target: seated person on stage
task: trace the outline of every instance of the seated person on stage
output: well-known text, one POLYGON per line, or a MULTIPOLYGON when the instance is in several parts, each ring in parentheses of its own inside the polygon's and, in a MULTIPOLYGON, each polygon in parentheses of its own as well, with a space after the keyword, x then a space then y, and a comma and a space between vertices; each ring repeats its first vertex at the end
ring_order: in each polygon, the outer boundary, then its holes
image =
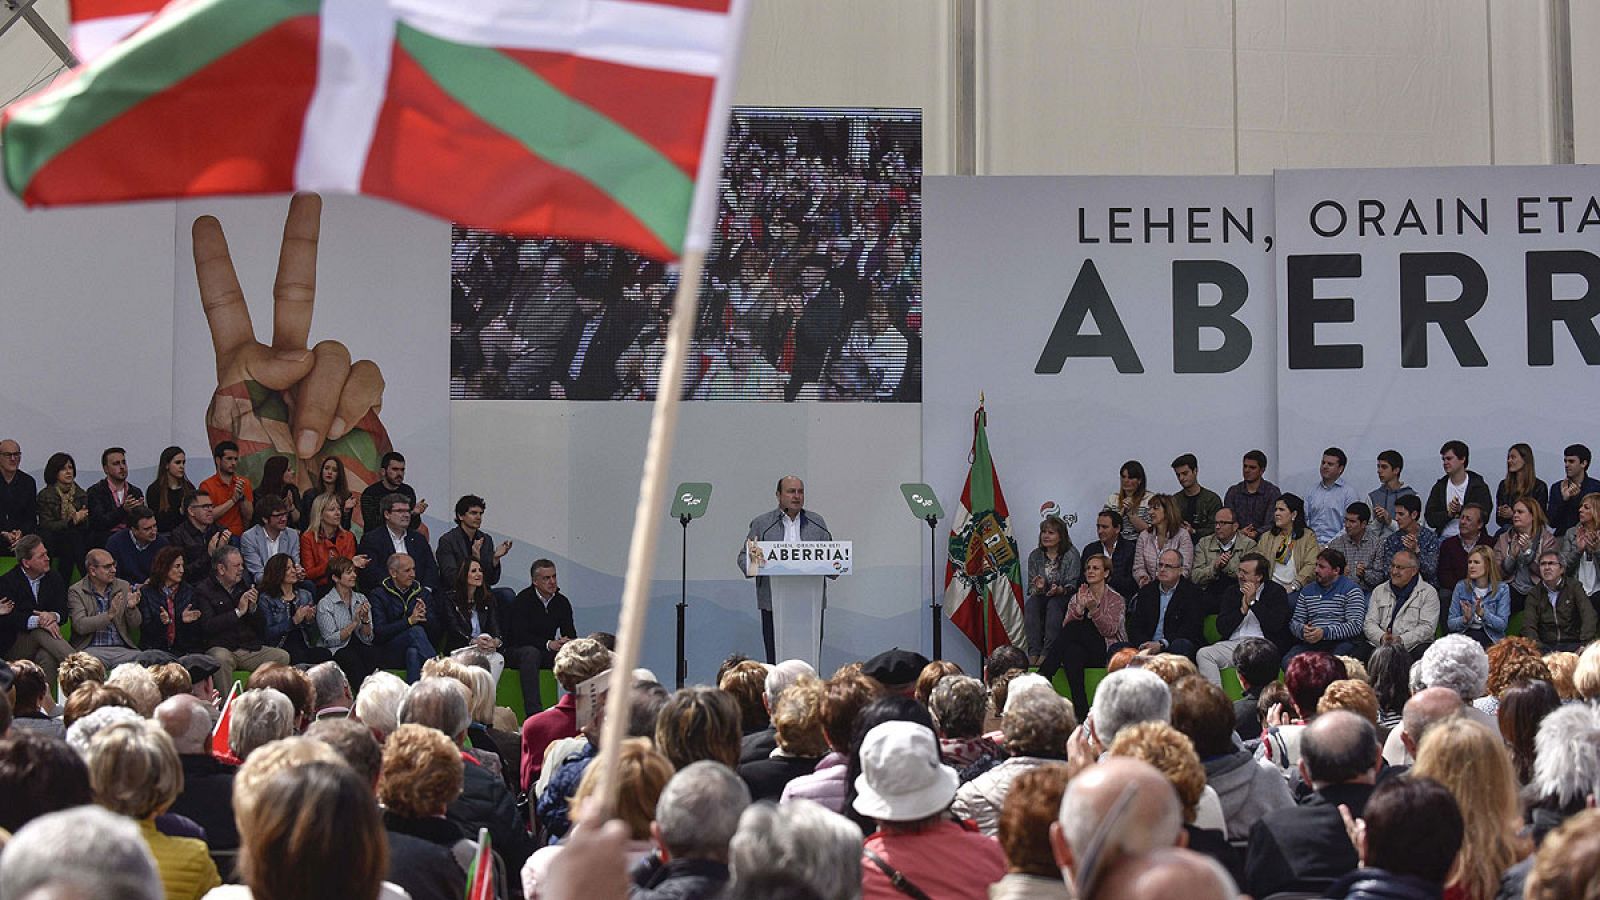
POLYGON ((1565 576, 1563 562, 1558 551, 1549 550, 1541 553, 1538 563, 1540 578, 1527 595, 1521 636, 1538 641, 1545 651, 1577 651, 1597 636, 1597 614, 1577 579, 1565 576))
MULTIPOLYGON (((1404 466, 1404 458, 1398 451, 1390 449, 1379 453, 1377 459, 1377 473, 1380 480, 1380 486, 1369 493, 1369 498, 1373 529, 1380 541, 1393 527, 1393 516, 1396 500, 1401 496, 1416 495, 1416 490, 1401 482, 1401 476, 1404 466)), ((1381 570, 1378 575, 1380 581, 1383 576, 1381 570)))
POLYGON ((234 535, 216 523, 214 502, 203 490, 187 495, 183 505, 185 518, 170 534, 170 544, 180 549, 183 555, 186 580, 191 584, 197 584, 209 576, 211 556, 220 548, 227 545, 234 535))
POLYGON ((1197 475, 1198 465, 1194 454, 1186 453, 1173 460, 1172 467, 1181 490, 1173 496, 1178 505, 1184 524, 1196 542, 1212 534, 1214 526, 1214 516, 1223 504, 1217 494, 1199 484, 1197 475))
MULTIPOLYGON (((1447 632, 1470 636, 1486 649, 1505 637, 1510 611, 1510 590, 1501 578, 1493 550, 1487 544, 1479 543, 1469 554, 1465 568, 1466 577, 1458 581, 1454 589, 1448 612, 1447 632)), ((1464 524, 1468 517, 1465 511, 1462 517, 1464 524)))
POLYGON ((127 662, 149 663, 139 649, 136 635, 142 622, 137 594, 128 582, 118 577, 117 564, 106 550, 90 550, 86 558, 87 575, 68 589, 68 604, 72 626, 72 644, 75 650, 83 651, 105 663, 108 669, 127 662))
POLYGON ((144 495, 140 489, 127 481, 128 469, 125 449, 114 446, 102 452, 102 467, 105 477, 86 490, 89 513, 89 548, 104 548, 110 536, 133 525, 130 514, 134 508, 142 506, 144 495))
POLYGON ((460 570, 449 599, 437 599, 445 619, 441 649, 454 656, 474 651, 485 658, 496 686, 505 668, 505 659, 499 649, 502 645, 498 601, 489 591, 481 564, 472 558, 460 570))
POLYGON ((359 569, 367 565, 369 559, 356 553, 356 540, 352 532, 342 526, 342 512, 337 493, 320 493, 312 501, 308 510, 308 524, 300 536, 300 560, 307 579, 317 586, 319 592, 325 592, 331 584, 329 565, 334 557, 343 557, 349 560, 359 569))
POLYGON ((391 451, 384 454, 380 462, 380 479, 363 490, 360 498, 363 526, 369 532, 376 529, 379 523, 384 520, 384 512, 388 507, 388 497, 393 494, 401 494, 407 498, 413 515, 405 527, 412 532, 422 530, 421 517, 427 508, 427 501, 418 501, 415 490, 404 481, 406 461, 403 455, 396 451, 391 451))
POLYGON ((1367 593, 1383 582, 1386 573, 1381 567, 1380 559, 1384 538, 1381 528, 1369 525, 1374 511, 1367 504, 1358 502, 1350 505, 1345 512, 1344 531, 1328 545, 1328 549, 1335 550, 1342 554, 1346 560, 1345 575, 1355 582, 1367 593))
POLYGON ((202 611, 195 601, 194 589, 186 577, 187 564, 183 549, 169 545, 156 555, 149 578, 139 588, 139 597, 141 625, 139 647, 146 651, 162 651, 178 656, 203 653, 207 645, 199 626, 202 611))
POLYGON ((1591 451, 1584 444, 1572 444, 1563 451, 1566 478, 1550 489, 1549 498, 1545 512, 1549 525, 1559 537, 1578 523, 1578 506, 1583 497, 1593 493, 1600 493, 1600 481, 1588 475, 1591 462, 1591 451))
POLYGON ((1579 523, 1568 531, 1562 542, 1562 553, 1566 563, 1568 576, 1578 581, 1594 606, 1600 611, 1600 494, 1591 494, 1582 499, 1579 508, 1579 523))
POLYGON ((1152 653, 1171 652, 1193 658, 1204 641, 1203 632, 1204 614, 1199 590, 1182 572, 1183 559, 1176 550, 1168 550, 1161 553, 1156 579, 1139 590, 1127 619, 1129 641, 1143 652, 1152 653))
POLYGON ((334 661, 345 674, 348 683, 358 690, 365 680, 379 665, 371 601, 356 590, 357 570, 350 558, 336 556, 327 565, 331 587, 317 602, 317 623, 323 647, 332 653, 334 661))
MULTIPOLYGON (((1089 543, 1084 549, 1080 560, 1085 561, 1091 556, 1100 556, 1107 559, 1110 572, 1105 582, 1122 597, 1134 596, 1139 589, 1133 573, 1136 551, 1136 541, 1122 538, 1121 532, 1123 521, 1121 514, 1115 510, 1108 509, 1098 512, 1096 520, 1097 540, 1089 543)), ((1079 587, 1085 583, 1080 573, 1079 587)))
MULTIPOLYGON (((1484 527, 1489 515, 1488 509, 1476 504, 1469 504, 1462 509, 1458 519, 1460 531, 1456 534, 1440 541, 1435 585, 1438 589, 1442 600, 1451 593, 1459 582, 1467 577, 1468 556, 1475 548, 1483 546, 1493 553, 1493 541, 1487 534, 1484 527)), ((1449 610, 1441 609, 1441 615, 1447 614, 1449 610)))
POLYGON ((1439 595, 1435 588, 1420 577, 1416 555, 1402 549, 1391 558, 1389 579, 1372 591, 1363 627, 1365 640, 1356 647, 1353 655, 1365 661, 1379 646, 1400 645, 1416 663, 1433 640, 1439 618, 1439 595))
POLYGON ((264 646, 265 618, 259 606, 257 590, 246 585, 242 556, 234 547, 224 547, 213 553, 211 575, 196 588, 196 603, 201 610, 200 629, 207 647, 206 653, 217 661, 220 667, 213 677, 214 686, 225 695, 231 686, 235 670, 252 671, 272 661, 288 666, 292 660, 285 650, 264 646))
POLYGON ((438 575, 435 558, 426 539, 409 526, 414 516, 411 498, 399 492, 386 495, 381 504, 382 514, 381 525, 375 520, 364 534, 358 546, 358 555, 367 556, 368 564, 359 570, 359 582, 364 590, 369 592, 375 589, 387 574, 387 562, 392 554, 405 554, 414 561, 416 578, 431 591, 437 582, 438 575))
POLYGON ((1290 659, 1301 653, 1315 650, 1337 655, 1350 655, 1362 631, 1367 605, 1365 594, 1353 581, 1343 574, 1345 559, 1337 551, 1325 550, 1317 555, 1313 580, 1295 593, 1289 628, 1297 641, 1285 656, 1283 663, 1286 669, 1290 659))
POLYGON ((0 440, 0 557, 13 554, 13 545, 23 536, 37 531, 37 502, 38 486, 32 476, 20 470, 22 451, 15 439, 0 440))
POLYGON ((427 629, 431 621, 433 601, 430 591, 417 580, 415 562, 406 554, 392 553, 387 560, 388 577, 366 595, 371 602, 375 645, 378 649, 380 666, 389 667, 404 667, 408 683, 413 683, 420 679, 423 661, 438 656, 427 629))
POLYGON ((9 660, 30 659, 43 669, 50 683, 55 684, 60 662, 74 651, 60 635, 60 626, 67 612, 67 587, 64 580, 51 564, 51 559, 42 539, 36 535, 23 535, 13 548, 19 564, 0 578, 0 652, 9 660))
POLYGON ((530 715, 544 707, 540 692, 540 670, 552 667, 557 654, 567 642, 577 637, 571 603, 560 591, 555 564, 549 559, 538 559, 531 566, 532 585, 520 593, 501 611, 504 645, 501 650, 509 666, 519 671, 525 710, 530 715))
POLYGON ((1444 474, 1433 486, 1427 502, 1425 518, 1427 525, 1443 539, 1459 532, 1458 516, 1467 503, 1474 503, 1488 509, 1493 503, 1493 496, 1482 476, 1467 469, 1469 450, 1464 441, 1450 440, 1441 447, 1440 454, 1444 474))
POLYGON ((1268 464, 1267 458, 1262 451, 1253 449, 1244 454, 1242 462, 1242 481, 1230 487, 1224 497, 1223 504, 1235 511, 1240 533, 1257 542, 1272 526, 1273 509, 1281 493, 1278 487, 1263 477, 1268 464))
POLYGON ((1214 614, 1220 607, 1220 598, 1236 593, 1238 564, 1244 555, 1254 550, 1256 541, 1239 533, 1237 515, 1231 508, 1224 506, 1216 511, 1213 518, 1214 532, 1196 542, 1193 568, 1190 576, 1195 585, 1201 589, 1203 600, 1202 609, 1206 615, 1214 614))
POLYGON ((1290 631, 1291 609, 1287 595, 1281 586, 1268 580, 1269 562, 1261 554, 1252 552, 1244 556, 1238 567, 1238 592, 1224 600, 1218 613, 1217 630, 1223 639, 1198 651, 1196 659, 1198 672, 1214 683, 1221 684, 1221 669, 1232 666, 1234 648, 1248 637, 1260 637, 1271 641, 1282 655, 1295 643, 1290 631))
POLYGON ((140 504, 128 512, 128 527, 115 531, 106 542, 105 548, 116 562, 118 574, 133 584, 141 583, 148 579, 151 566, 157 553, 168 544, 167 538, 158 533, 156 513, 140 504))
POLYGON ((1386 537, 1379 563, 1387 573, 1390 560, 1395 553, 1402 549, 1410 551, 1417 556, 1422 578, 1432 584, 1437 577, 1440 542, 1439 537, 1421 522, 1421 502, 1415 495, 1397 498, 1394 519, 1396 530, 1386 537))
POLYGON ((1316 534, 1307 524, 1305 501, 1293 493, 1283 493, 1274 505, 1272 512, 1272 527, 1257 538, 1257 551, 1271 561, 1268 577, 1291 594, 1313 579, 1316 559, 1321 546, 1316 534))
POLYGON ((267 561, 276 555, 285 554, 299 564, 301 549, 300 534, 288 526, 288 503, 279 495, 264 495, 256 506, 257 523, 240 536, 239 545, 250 582, 259 582, 267 561))
MULTIPOLYGON (((440 581, 438 593, 442 602, 449 603, 454 587, 454 583, 467 559, 476 559, 482 568, 485 589, 493 589, 502 578, 501 561, 513 544, 509 539, 496 544, 492 536, 481 528, 487 502, 481 497, 469 494, 458 499, 455 508, 455 526, 439 538, 436 555, 440 581)), ((498 592, 506 601, 512 597, 512 591, 498 592)))
POLYGON ((234 535, 242 534, 252 520, 254 501, 253 487, 249 479, 237 473, 239 461, 239 449, 233 441, 222 441, 212 448, 216 473, 200 483, 199 492, 210 496, 215 506, 215 522, 234 535))

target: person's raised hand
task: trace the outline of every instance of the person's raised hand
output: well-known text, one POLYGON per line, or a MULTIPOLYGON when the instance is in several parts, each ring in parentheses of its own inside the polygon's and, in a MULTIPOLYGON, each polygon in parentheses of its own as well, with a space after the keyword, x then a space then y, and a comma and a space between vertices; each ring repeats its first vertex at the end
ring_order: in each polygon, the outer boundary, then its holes
POLYGON ((339 341, 325 340, 307 349, 315 297, 317 252, 320 233, 321 198, 315 194, 298 194, 291 200, 285 224, 274 291, 274 325, 271 345, 258 341, 220 222, 210 215, 197 218, 193 225, 193 249, 200 296, 212 337, 217 367, 218 389, 208 423, 216 425, 218 404, 235 384, 253 382, 268 390, 281 392, 289 417, 291 446, 273 448, 307 460, 321 451, 325 441, 340 439, 370 412, 381 411, 384 382, 377 365, 366 359, 352 364, 349 350, 339 341))

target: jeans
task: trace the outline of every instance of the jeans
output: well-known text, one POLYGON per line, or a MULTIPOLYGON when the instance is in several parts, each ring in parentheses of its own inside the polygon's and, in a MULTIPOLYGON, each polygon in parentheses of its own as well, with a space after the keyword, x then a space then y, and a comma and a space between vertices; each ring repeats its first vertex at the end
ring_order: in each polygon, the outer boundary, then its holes
POLYGON ((437 653, 420 625, 412 625, 398 635, 378 647, 380 665, 384 667, 403 667, 406 672, 407 683, 414 683, 421 679, 421 668, 425 660, 436 657, 437 653))

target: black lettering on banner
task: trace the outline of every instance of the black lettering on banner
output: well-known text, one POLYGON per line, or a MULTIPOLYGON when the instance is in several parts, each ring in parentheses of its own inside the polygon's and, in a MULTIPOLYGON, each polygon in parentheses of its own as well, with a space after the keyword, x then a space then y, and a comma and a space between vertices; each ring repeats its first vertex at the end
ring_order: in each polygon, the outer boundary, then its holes
POLYGON ((1249 290, 1248 280, 1234 265, 1218 260, 1175 260, 1173 264, 1172 284, 1174 372, 1179 374, 1200 373, 1222 373, 1236 370, 1247 360, 1252 348, 1252 338, 1247 326, 1234 316, 1247 301, 1249 290), (1203 351, 1200 346, 1201 328, 1212 328, 1222 333, 1221 347, 1203 351), (1202 284, 1216 285, 1221 297, 1215 305, 1201 305, 1198 288, 1202 284))
POLYGON ((1035 374, 1060 374, 1067 357, 1106 357, 1112 359, 1121 374, 1143 374, 1144 368, 1093 261, 1086 258, 1035 366, 1035 374), (1100 333, 1096 335, 1081 334, 1084 323, 1092 315, 1100 333))
POLYGON ((1358 344, 1317 344, 1315 331, 1317 325, 1323 323, 1351 323, 1355 321, 1355 303, 1352 297, 1317 298, 1315 291, 1316 283, 1320 279, 1361 277, 1362 261, 1360 254, 1289 255, 1286 262, 1287 284, 1287 352, 1289 369, 1357 369, 1363 366, 1363 347, 1358 344))
POLYGON ((1428 364, 1428 324, 1433 323, 1439 326, 1459 364, 1464 367, 1485 367, 1488 363, 1468 324, 1468 320, 1483 308, 1488 296, 1488 282, 1484 270, 1472 257, 1456 252, 1400 253, 1399 272, 1401 363, 1403 368, 1426 368, 1428 364), (1426 282, 1430 276, 1454 278, 1460 284, 1460 292, 1455 298, 1446 300, 1429 300, 1426 282))
POLYGON ((1533 366, 1554 366, 1554 323, 1559 321, 1565 324, 1586 365, 1600 365, 1600 335, 1593 320, 1600 312, 1600 255, 1580 250, 1531 251, 1526 254, 1526 291, 1528 338, 1528 365, 1533 366), (1584 279, 1586 285, 1582 296, 1556 300, 1554 283, 1556 275, 1576 275, 1584 279))

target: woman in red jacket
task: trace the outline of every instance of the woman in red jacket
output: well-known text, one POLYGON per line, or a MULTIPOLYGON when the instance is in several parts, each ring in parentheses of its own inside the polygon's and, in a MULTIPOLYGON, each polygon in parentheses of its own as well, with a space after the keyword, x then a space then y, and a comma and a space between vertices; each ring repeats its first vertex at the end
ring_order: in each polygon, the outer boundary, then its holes
POLYGON ((336 493, 324 493, 316 496, 311 505, 309 526, 301 534, 301 562, 306 578, 313 582, 322 593, 330 586, 328 564, 333 557, 341 556, 351 559, 358 569, 366 566, 368 559, 366 555, 356 555, 356 543, 353 533, 342 526, 343 507, 336 493))

